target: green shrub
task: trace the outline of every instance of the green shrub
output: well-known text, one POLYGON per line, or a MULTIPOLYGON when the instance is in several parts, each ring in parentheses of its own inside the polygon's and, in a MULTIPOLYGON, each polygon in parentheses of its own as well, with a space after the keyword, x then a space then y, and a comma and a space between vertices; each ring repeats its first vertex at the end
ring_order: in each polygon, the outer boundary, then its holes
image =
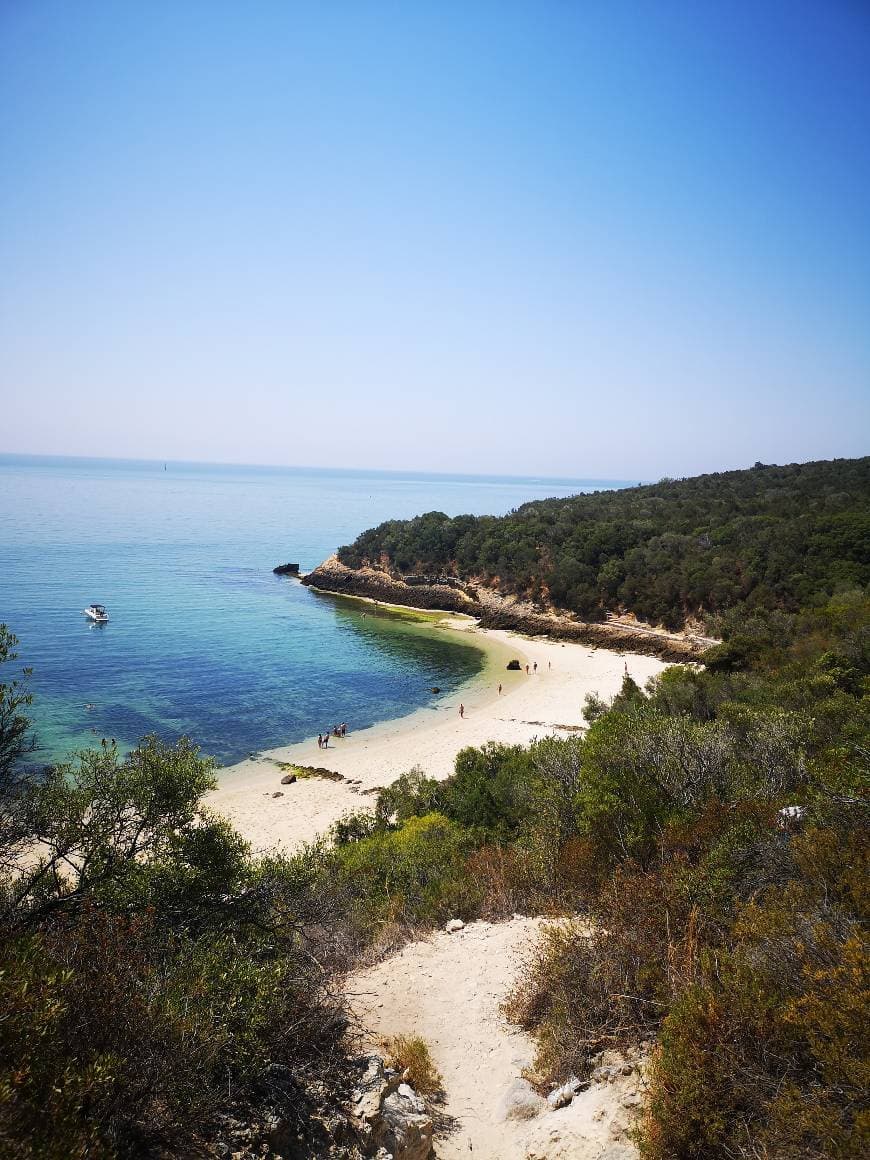
POLYGON ((307 1075, 315 1067, 342 1075, 344 1003, 333 994, 312 942, 327 916, 306 859, 252 861, 245 843, 225 824, 201 809, 198 797, 211 783, 211 768, 186 741, 172 748, 152 738, 122 760, 111 747, 81 755, 76 763, 20 786, 13 800, 14 842, 4 850, 5 873, 0 889, 0 1154, 27 1157, 118 1157, 153 1154, 196 1155, 219 1110, 255 1116, 260 1105, 281 1106, 286 1116, 305 1118, 307 1075), (18 860, 23 834, 38 857, 18 860))
POLYGON ((385 923, 400 922, 409 925, 434 925, 454 916, 469 918, 476 916, 481 902, 481 892, 477 884, 468 880, 465 870, 467 857, 474 847, 472 836, 443 815, 431 813, 421 817, 412 817, 396 830, 383 831, 336 849, 333 858, 334 871, 349 895, 352 920, 360 931, 371 936, 385 923))

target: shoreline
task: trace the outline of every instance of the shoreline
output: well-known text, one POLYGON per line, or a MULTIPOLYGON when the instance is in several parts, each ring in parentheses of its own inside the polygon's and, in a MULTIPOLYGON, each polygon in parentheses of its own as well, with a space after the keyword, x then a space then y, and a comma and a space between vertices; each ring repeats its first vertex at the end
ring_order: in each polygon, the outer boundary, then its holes
MULTIPOLYGON (((584 728, 582 704, 589 691, 609 699, 619 690, 626 670, 640 685, 667 666, 661 659, 640 653, 618 652, 575 642, 526 637, 506 629, 481 628, 475 621, 447 611, 437 623, 445 632, 464 635, 487 656, 482 671, 434 704, 333 739, 326 750, 317 749, 316 738, 274 748, 218 770, 219 787, 206 796, 205 804, 228 819, 256 851, 282 850, 289 853, 323 836, 342 815, 368 808, 375 793, 415 766, 439 780, 452 775, 456 754, 463 748, 492 742, 524 745, 549 735, 567 736, 584 728), (288 765, 319 768, 340 776, 335 781, 323 776, 300 777, 293 785, 280 784, 288 765), (506 671, 507 658, 520 660, 521 671, 506 671), (459 703, 464 704, 465 716, 459 717, 459 703)), ((356 597, 388 608, 388 602, 356 597)), ((433 610, 421 610, 430 618, 433 610)))

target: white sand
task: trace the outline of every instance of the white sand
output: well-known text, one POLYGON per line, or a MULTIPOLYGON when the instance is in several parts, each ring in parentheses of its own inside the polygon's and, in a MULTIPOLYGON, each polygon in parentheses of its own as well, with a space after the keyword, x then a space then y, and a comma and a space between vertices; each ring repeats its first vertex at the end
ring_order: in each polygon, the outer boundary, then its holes
POLYGON ((327 750, 319 750, 315 740, 275 749, 221 771, 221 787, 207 798, 210 806, 226 816, 257 850, 281 848, 289 851, 327 831, 342 814, 366 807, 373 799, 364 792, 385 785, 417 765, 429 775, 443 779, 452 773, 455 756, 463 747, 493 741, 522 745, 551 734, 566 736, 583 725, 582 706, 589 691, 609 699, 619 690, 626 668, 640 686, 666 666, 658 658, 617 653, 578 644, 525 638, 500 630, 482 630, 466 618, 444 616, 444 629, 471 639, 488 654, 486 672, 453 695, 408 716, 331 740, 327 750), (313 777, 282 787, 278 761, 331 769, 348 779, 339 783, 313 777), (512 656, 529 665, 530 673, 506 671, 505 665, 512 656), (459 718, 459 703, 464 704, 465 718, 459 718), (499 681, 503 686, 502 696, 496 692, 499 681))

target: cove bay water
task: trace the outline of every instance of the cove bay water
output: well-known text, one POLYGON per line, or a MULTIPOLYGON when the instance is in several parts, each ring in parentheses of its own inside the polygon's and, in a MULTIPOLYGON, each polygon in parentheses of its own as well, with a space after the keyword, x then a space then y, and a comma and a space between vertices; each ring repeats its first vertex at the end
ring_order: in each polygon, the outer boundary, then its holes
POLYGON ((621 486, 628 482, 535 479, 50 458, 0 455, 0 617, 20 639, 18 663, 33 666, 34 715, 42 762, 54 761, 105 736, 128 748, 149 731, 172 740, 185 733, 224 764, 254 751, 295 741, 345 720, 354 730, 437 702, 433 685, 448 693, 481 672, 482 653, 413 618, 378 614, 360 603, 324 597, 271 572, 276 564, 293 560, 306 571, 363 530, 383 521, 438 509, 447 513, 502 514, 528 500, 621 486), (107 625, 93 625, 81 613, 93 601, 107 604, 111 619, 107 625))

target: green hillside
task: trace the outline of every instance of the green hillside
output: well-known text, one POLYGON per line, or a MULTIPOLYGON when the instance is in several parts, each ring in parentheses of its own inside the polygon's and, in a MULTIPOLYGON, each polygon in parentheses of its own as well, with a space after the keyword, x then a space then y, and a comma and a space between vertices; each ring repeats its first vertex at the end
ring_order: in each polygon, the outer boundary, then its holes
POLYGON ((339 550, 339 559, 350 567, 379 562, 400 572, 444 573, 496 582, 502 591, 516 593, 575 612, 586 620, 601 620, 609 610, 629 609, 645 620, 678 628, 689 615, 719 613, 743 602, 748 609, 794 609, 820 604, 839 587, 870 583, 870 457, 779 466, 764 466, 587 495, 527 503, 505 517, 448 516, 434 511, 406 521, 389 521, 360 535, 354 543, 339 550))

